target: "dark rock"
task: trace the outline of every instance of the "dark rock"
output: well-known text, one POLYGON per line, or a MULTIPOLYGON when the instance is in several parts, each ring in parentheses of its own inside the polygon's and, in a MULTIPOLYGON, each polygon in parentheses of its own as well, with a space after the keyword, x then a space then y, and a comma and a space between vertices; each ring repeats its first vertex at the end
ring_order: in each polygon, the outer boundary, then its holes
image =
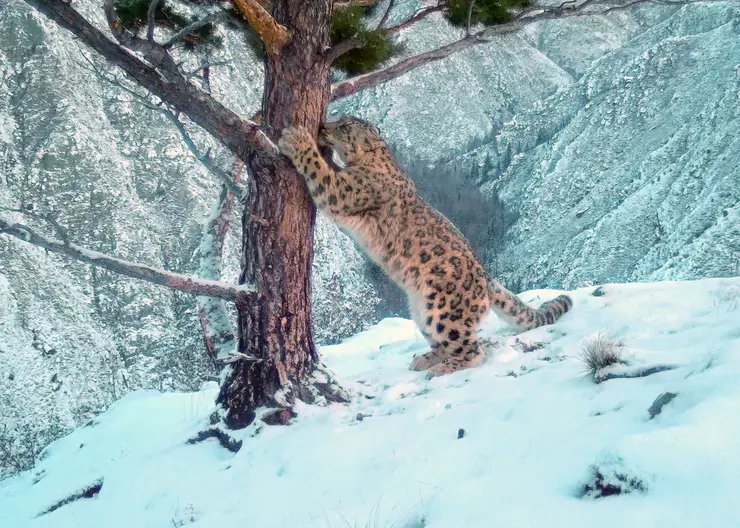
POLYGON ((652 419, 656 416, 661 413, 663 407, 671 401, 677 396, 677 393, 666 392, 659 395, 648 409, 648 413, 650 414, 650 419, 652 419))

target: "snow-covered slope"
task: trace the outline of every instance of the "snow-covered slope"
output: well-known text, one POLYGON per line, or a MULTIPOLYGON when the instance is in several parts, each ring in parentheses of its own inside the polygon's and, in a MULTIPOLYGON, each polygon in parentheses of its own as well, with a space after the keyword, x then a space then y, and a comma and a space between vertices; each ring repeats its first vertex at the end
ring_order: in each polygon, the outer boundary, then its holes
MULTIPOLYGON (((352 404, 325 408, 302 406, 294 423, 286 427, 252 426, 240 433, 244 447, 234 455, 212 441, 191 446, 184 443, 207 425, 215 389, 187 394, 133 393, 113 405, 104 415, 48 447, 34 470, 0 483, 2 526, 71 528, 196 526, 206 528, 225 526, 293 527, 386 526, 414 528, 561 526, 569 528, 642 526, 731 527, 740 525, 740 511, 736 506, 740 464, 740 278, 650 284, 610 285, 573 291, 574 309, 556 324, 514 336, 488 321, 490 358, 481 367, 430 381, 406 369, 411 356, 425 347, 411 322, 393 318, 339 344, 321 349, 328 365, 357 392, 352 404), (611 374, 650 374, 643 377, 610 379, 597 385, 585 375, 579 356, 583 344, 600 331, 623 341, 627 364, 611 374), (664 392, 676 395, 651 418, 648 408, 664 392), (80 498, 43 515, 47 509, 86 489, 91 498, 80 498), (622 493, 600 498, 598 489, 622 493)), ((553 290, 523 293, 523 299, 538 303, 557 295, 553 290)))

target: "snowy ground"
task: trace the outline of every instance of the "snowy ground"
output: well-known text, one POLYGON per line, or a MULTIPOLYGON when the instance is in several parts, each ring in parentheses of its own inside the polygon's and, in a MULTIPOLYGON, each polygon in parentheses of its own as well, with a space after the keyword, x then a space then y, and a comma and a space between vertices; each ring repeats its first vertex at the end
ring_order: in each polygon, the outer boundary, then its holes
MULTIPOLYGON (((487 329, 493 343, 488 361, 478 368, 431 381, 406 369, 409 360, 425 346, 410 321, 391 319, 340 344, 322 349, 328 365, 359 393, 350 406, 301 407, 295 423, 287 427, 252 426, 245 432, 243 449, 235 456, 211 440, 195 446, 184 442, 205 427, 215 393, 214 387, 194 394, 131 393, 98 419, 51 445, 33 471, 0 483, 0 527, 44 526, 57 528, 88 527, 395 527, 400 528, 509 527, 740 526, 737 498, 740 487, 740 278, 652 284, 606 285, 593 297, 594 287, 574 291, 575 309, 555 325, 512 336, 492 325, 487 329), (629 365, 621 369, 636 372, 656 365, 676 368, 644 377, 609 380, 597 385, 584 375, 579 356, 583 343, 600 330, 624 341, 629 365), (596 473, 603 481, 630 493, 600 498, 582 492, 594 484, 596 473), (94 498, 81 498, 44 515, 38 515, 72 494, 102 481, 102 488, 94 498), (664 391, 678 394, 652 420, 647 409, 664 391)), ((523 299, 540 302, 556 295, 556 291, 523 293, 523 299)))

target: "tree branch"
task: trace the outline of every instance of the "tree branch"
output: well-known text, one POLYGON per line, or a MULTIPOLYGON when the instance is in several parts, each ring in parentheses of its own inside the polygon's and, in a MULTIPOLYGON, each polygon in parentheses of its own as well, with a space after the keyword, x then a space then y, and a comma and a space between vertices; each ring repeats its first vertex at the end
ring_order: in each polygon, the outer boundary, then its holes
POLYGON ((65 243, 37 234, 30 228, 21 224, 12 224, 0 218, 0 233, 12 236, 31 244, 65 256, 133 278, 168 287, 188 294, 199 295, 234 301, 240 296, 255 292, 254 286, 246 285, 236 285, 215 281, 197 278, 143 265, 120 259, 81 247, 71 243, 65 243))
POLYGON ((472 16, 475 0, 468 0, 469 2, 467 17, 466 31, 466 35, 471 35, 472 16))
POLYGON ((282 47, 287 43, 291 35, 289 30, 277 22, 267 10, 256 0, 232 0, 236 9, 254 30, 263 42, 268 53, 274 56, 278 56, 282 47))
POLYGON ((353 36, 338 43, 330 48, 325 55, 325 59, 329 65, 333 64, 338 58, 346 53, 355 49, 361 48, 365 45, 365 41, 361 38, 357 36, 353 36))
MULTIPOLYGON (((230 218, 234 200, 234 195, 224 186, 220 194, 219 201, 204 228, 202 240, 199 249, 199 266, 198 277, 214 280, 220 280, 221 276, 224 244, 226 236, 230 228, 230 218)), ((235 334, 226 306, 222 300, 202 297, 198 297, 197 301, 199 318, 204 335, 204 340, 207 353, 216 368, 220 367, 219 362, 229 358, 236 349, 235 334)), ((244 165, 240 159, 236 157, 231 170, 234 183, 238 185, 244 165)))
POLYGON ((211 62, 202 62, 200 66, 196 69, 185 74, 189 77, 195 76, 203 70, 212 68, 218 66, 223 66, 231 64, 234 61, 230 60, 215 61, 211 62))
POLYGON ((206 16, 202 19, 194 22, 181 30, 174 35, 164 44, 164 48, 169 48, 181 41, 191 33, 210 23, 215 21, 222 16, 222 13, 215 12, 206 16))
POLYGON ((65 0, 24 0, 30 5, 43 13, 59 25, 69 30, 86 44, 124 71, 133 80, 146 89, 184 114, 216 138, 225 146, 244 159, 254 155, 264 158, 266 162, 270 161, 274 162, 279 159, 277 147, 264 133, 256 123, 240 117, 181 76, 171 79, 164 76, 155 69, 106 37, 103 33, 93 26, 65 0))
POLYGON ((374 6, 377 2, 377 0, 345 0, 334 2, 333 7, 334 10, 341 10, 346 9, 350 7, 370 7, 374 6))
POLYGON ((206 93, 210 94, 212 93, 210 80, 211 66, 208 62, 206 58, 201 58, 201 65, 200 70, 203 73, 200 75, 202 88, 206 93))
POLYGON ((219 167, 213 160, 210 149, 204 153, 202 155, 184 125, 175 114, 164 108, 163 113, 173 122, 180 133, 187 147, 196 158, 201 163, 226 186, 229 191, 237 196, 239 201, 243 201, 247 196, 247 191, 231 178, 228 173, 219 167))
MULTIPOLYGON (((517 20, 522 18, 534 12, 540 11, 543 8, 535 6, 524 10, 518 13, 512 20, 517 20)), ((571 6, 575 7, 578 1, 579 0, 566 0, 557 6, 549 9, 553 10, 562 10, 567 6, 571 6)), ((587 0, 583 3, 592 3, 594 0, 587 0)))
POLYGON ((393 35, 423 19, 430 15, 444 10, 444 5, 439 5, 420 9, 413 15, 410 18, 403 22, 394 26, 387 28, 387 31, 393 35))
POLYGON ((152 40, 147 40, 141 39, 133 34, 125 28, 118 17, 113 0, 105 0, 104 7, 109 27, 113 35, 120 44, 134 51, 142 53, 148 62, 150 62, 156 68, 160 68, 165 76, 170 80, 176 80, 181 76, 176 63, 167 50, 161 45, 153 40, 153 23, 151 28, 152 32, 152 40))
MULTIPOLYGON (((134 101, 151 111, 157 112, 166 116, 176 127, 188 149, 205 168, 220 180, 241 202, 247 197, 247 191, 242 187, 212 160, 210 149, 205 153, 201 153, 184 124, 176 113, 165 106, 163 101, 159 104, 152 103, 147 95, 143 95, 129 88, 114 77, 110 77, 98 69, 95 65, 83 52, 83 57, 90 67, 80 66, 95 74, 100 79, 118 88, 132 96, 134 101)), ((204 68, 210 66, 205 64, 204 68)))
POLYGON ((68 244, 69 242, 67 230, 63 228, 52 214, 48 213, 35 213, 33 203, 23 205, 19 208, 0 207, 0 210, 10 212, 19 213, 31 217, 42 220, 52 226, 59 237, 61 237, 64 244, 68 244))
POLYGON ((151 0, 150 3, 147 15, 147 41, 154 41, 155 17, 156 11, 158 7, 161 0, 151 0))
MULTIPOLYGON (((527 25, 546 20, 575 17, 603 15, 616 11, 624 10, 639 4, 647 3, 679 6, 697 3, 720 2, 727 0, 631 0, 603 9, 585 10, 586 7, 597 4, 596 0, 586 0, 576 7, 564 8, 571 2, 564 2, 562 7, 533 9, 527 11, 527 15, 507 23, 489 27, 439 48, 408 58, 388 67, 335 83, 331 86, 331 101, 337 100, 397 78, 415 69, 477 45, 490 42, 494 37, 515 32, 527 25)), ((413 18, 394 28, 402 26, 411 21, 413 18)))
POLYGON ((382 29, 386 23, 392 11, 395 4, 395 0, 390 0, 388 5, 379 23, 378 24, 377 29, 382 29))

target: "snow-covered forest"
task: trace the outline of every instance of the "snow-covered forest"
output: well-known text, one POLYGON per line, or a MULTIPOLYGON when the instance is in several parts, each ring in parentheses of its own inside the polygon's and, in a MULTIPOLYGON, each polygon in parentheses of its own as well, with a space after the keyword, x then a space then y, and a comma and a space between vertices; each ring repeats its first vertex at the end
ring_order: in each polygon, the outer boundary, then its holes
MULTIPOLYGON (((407 366, 427 345, 410 317, 405 295, 352 239, 319 213, 311 240, 295 240, 302 226, 282 235, 286 248, 314 248, 312 259, 285 258, 286 267, 309 267, 310 306, 276 315, 279 334, 308 312, 316 351, 303 354, 315 368, 306 392, 275 390, 241 429, 222 422, 239 384, 238 369, 270 363, 275 339, 249 334, 258 320, 240 294, 252 294, 271 273, 253 266, 270 252, 249 246, 295 205, 293 192, 278 184, 280 207, 260 202, 265 186, 258 155, 243 156, 241 144, 170 103, 75 31, 67 8, 107 36, 105 41, 175 85, 165 60, 158 64, 145 42, 167 42, 184 25, 229 6, 244 17, 220 19, 215 31, 171 46, 178 77, 243 120, 233 126, 269 150, 280 136, 265 88, 281 41, 301 32, 279 24, 268 33, 259 23, 288 20, 292 0, 213 2, 167 0, 168 13, 149 39, 146 5, 139 34, 118 33, 109 6, 123 19, 135 0, 0 0, 0 526, 312 526, 454 527, 459 526, 739 526, 732 498, 738 493, 740 412, 740 2, 734 0, 501 1, 511 13, 495 21, 484 8, 496 2, 392 0, 333 2, 332 35, 338 34, 338 11, 358 8, 363 28, 388 28, 389 56, 366 72, 337 61, 327 76, 331 92, 323 118, 356 115, 377 126, 419 193, 458 227, 489 274, 534 307, 567 291, 574 308, 555 323, 520 334, 491 315, 484 324, 486 359, 482 366, 430 380, 407 366), (364 80, 394 64, 410 64, 408 72, 363 86, 364 80), (475 41, 418 67, 413 60, 426 52, 475 41), (229 291, 192 296, 188 278, 229 291), (595 365, 588 360, 593 350, 613 360, 595 365), (119 273, 131 263, 145 280, 119 273), (56 240, 60 252, 30 241, 56 240), (314 388, 335 387, 338 401, 314 388), (160 270, 179 275, 151 279, 160 270)), ((347 36, 320 53, 366 60, 353 52, 374 46, 371 29, 347 36)))

